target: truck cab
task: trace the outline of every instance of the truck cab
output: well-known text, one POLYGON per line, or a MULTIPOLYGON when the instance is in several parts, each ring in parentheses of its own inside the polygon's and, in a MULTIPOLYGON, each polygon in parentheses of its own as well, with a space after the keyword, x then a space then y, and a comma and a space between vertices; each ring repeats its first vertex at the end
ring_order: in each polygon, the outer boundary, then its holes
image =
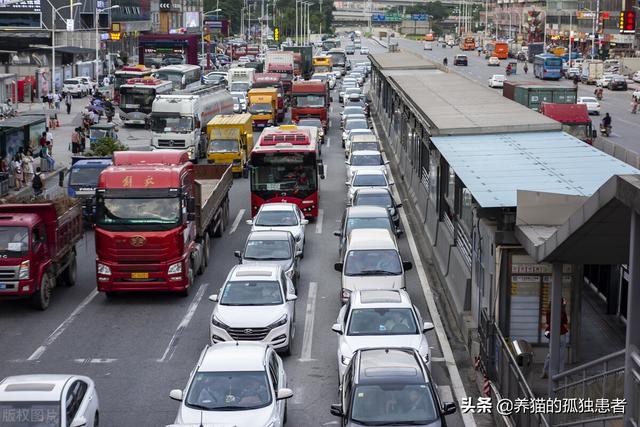
POLYGON ((236 114, 232 115, 219 115, 213 118, 207 125, 207 132, 209 140, 208 157, 209 164, 232 164, 232 171, 235 176, 248 176, 248 153, 250 153, 253 147, 252 115, 248 114, 236 114))
POLYGON ((562 130, 567 133, 591 145, 593 144, 594 136, 594 132, 591 119, 588 113, 587 106, 583 104, 567 104, 549 103, 543 102, 540 107, 540 112, 544 115, 562 123, 562 130))
POLYGON ((111 157, 86 157, 74 156, 72 159, 72 166, 69 172, 67 191, 68 196, 77 198, 81 201, 84 220, 92 223, 95 211, 94 207, 95 193, 100 173, 105 169, 112 164, 111 157))
POLYGON ((259 89, 251 89, 248 94, 248 112, 252 115, 253 125, 254 128, 262 128, 276 124, 277 106, 277 90, 274 88, 263 88, 259 89))
POLYGON ((292 121, 296 122, 302 118, 319 118, 323 124, 323 128, 326 130, 328 125, 328 113, 330 102, 329 92, 327 83, 319 81, 294 81, 292 89, 292 121))

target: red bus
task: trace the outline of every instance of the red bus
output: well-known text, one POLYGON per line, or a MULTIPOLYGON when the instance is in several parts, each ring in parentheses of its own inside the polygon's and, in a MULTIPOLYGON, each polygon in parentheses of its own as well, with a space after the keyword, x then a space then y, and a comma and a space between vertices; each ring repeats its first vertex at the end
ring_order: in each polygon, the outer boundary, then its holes
POLYGON ((283 122, 285 118, 286 109, 284 89, 281 74, 277 73, 256 73, 253 77, 253 81, 252 88, 269 88, 271 87, 276 89, 278 94, 277 111, 277 122, 283 122))
POLYGON ((251 212, 254 217, 262 204, 269 203, 296 203, 307 218, 316 218, 318 214, 319 196, 319 179, 324 179, 324 167, 319 157, 318 140, 306 129, 289 126, 266 128, 251 152, 249 161, 250 167, 251 212))

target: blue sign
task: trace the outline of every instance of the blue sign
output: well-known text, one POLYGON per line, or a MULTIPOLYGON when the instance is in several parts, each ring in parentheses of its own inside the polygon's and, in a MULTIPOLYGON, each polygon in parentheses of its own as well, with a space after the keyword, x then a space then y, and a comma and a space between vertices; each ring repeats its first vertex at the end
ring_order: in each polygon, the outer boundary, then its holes
POLYGON ((373 22, 384 22, 385 20, 385 15, 383 14, 372 14, 372 18, 371 16, 373 22))
POLYGON ((427 15, 425 14, 412 14, 411 17, 412 20, 417 21, 426 21, 427 15))

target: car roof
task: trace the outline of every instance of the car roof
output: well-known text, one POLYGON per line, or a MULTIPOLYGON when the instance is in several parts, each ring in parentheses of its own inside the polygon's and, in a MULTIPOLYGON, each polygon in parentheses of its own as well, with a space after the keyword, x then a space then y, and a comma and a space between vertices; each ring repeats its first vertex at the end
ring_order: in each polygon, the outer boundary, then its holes
POLYGON ((280 230, 257 230, 251 232, 247 238, 247 241, 252 240, 288 240, 293 237, 290 231, 280 230))
POLYGON ((394 198, 393 197, 389 189, 384 187, 380 188, 381 187, 364 187, 362 188, 358 188, 354 193, 354 200, 356 200, 357 196, 360 195, 379 194, 383 194, 387 195, 392 198, 394 198))
POLYGON ((389 214, 387 209, 381 206, 363 205, 359 206, 351 206, 347 208, 347 212, 346 214, 347 218, 352 217, 388 217, 389 214))
POLYGON ((275 264, 240 264, 234 266, 231 270, 226 281, 243 280, 278 280, 280 270, 280 266, 275 264))
POLYGON ((381 175, 386 177, 386 176, 385 172, 379 169, 359 169, 354 172, 354 175, 381 175))
POLYGON ((346 120, 347 123, 354 122, 364 122, 366 123, 367 121, 368 120, 356 117, 351 117, 346 120))
POLYGON ((357 357, 358 367, 356 377, 357 384, 375 384, 386 383, 423 384, 428 381, 428 377, 424 371, 423 365, 420 362, 415 350, 408 348, 372 348, 358 350, 357 357))
POLYGON ((404 289, 367 289, 353 292, 351 296, 350 308, 370 308, 393 307, 404 307, 413 308, 409 295, 404 289))
POLYGON ((259 212, 264 211, 295 211, 295 209, 296 205, 292 203, 266 203, 268 204, 263 204, 260 208, 259 212))
POLYGON ((379 151, 375 150, 359 150, 361 151, 356 151, 351 153, 351 156, 364 156, 377 155, 381 155, 381 153, 379 151))
POLYGON ((207 348, 200 362, 198 370, 200 372, 253 371, 263 371, 265 367, 265 360, 267 347, 265 344, 257 342, 236 341, 234 342, 221 342, 207 348))
POLYGON ((354 229, 349 233, 348 244, 348 250, 358 250, 377 249, 381 250, 390 249, 397 249, 396 242, 389 230, 385 229, 361 228, 363 229, 354 229))
POLYGON ((74 378, 81 378, 87 382, 88 378, 71 375, 57 374, 31 374, 29 375, 20 375, 7 377, 0 382, 0 401, 60 401, 65 385, 74 378))

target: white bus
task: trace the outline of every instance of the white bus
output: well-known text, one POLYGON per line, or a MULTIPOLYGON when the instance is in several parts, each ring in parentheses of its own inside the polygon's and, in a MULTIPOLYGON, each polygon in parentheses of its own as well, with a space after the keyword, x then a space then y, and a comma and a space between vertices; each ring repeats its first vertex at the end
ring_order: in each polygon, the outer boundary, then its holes
POLYGON ((198 65, 180 64, 178 65, 172 65, 163 67, 157 70, 154 74, 155 77, 161 80, 167 80, 172 82, 174 90, 191 90, 196 88, 201 85, 201 70, 198 65))

